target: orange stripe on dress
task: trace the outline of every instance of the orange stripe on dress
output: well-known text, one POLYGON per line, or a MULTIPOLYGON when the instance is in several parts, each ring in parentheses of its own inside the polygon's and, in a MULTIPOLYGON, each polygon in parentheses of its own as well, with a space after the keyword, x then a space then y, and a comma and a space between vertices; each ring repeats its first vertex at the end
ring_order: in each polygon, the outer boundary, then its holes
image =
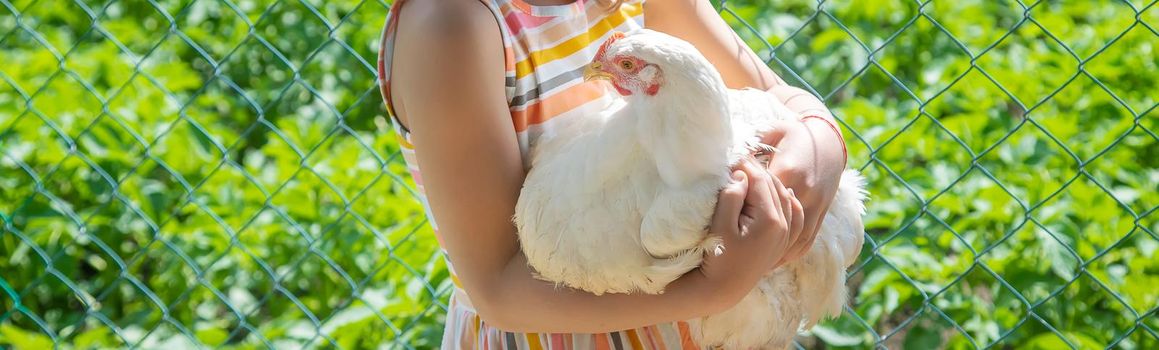
POLYGON ((514 50, 511 46, 504 46, 505 64, 505 72, 513 72, 516 70, 514 50))
POLYGON ((526 13, 530 13, 532 12, 532 8, 527 4, 521 1, 513 1, 508 4, 510 4, 522 11, 526 13))
POLYGON ((700 347, 693 341, 691 332, 689 326, 686 322, 678 322, 678 327, 681 339, 681 347, 687 349, 697 349, 700 347))
POLYGON ((631 329, 626 331, 627 337, 631 345, 632 349, 643 349, 642 343, 636 329, 631 329))
POLYGON ((399 145, 403 148, 409 149, 413 150, 415 148, 413 144, 408 141, 406 137, 405 137, 400 133, 395 133, 399 145))
POLYGON ((526 337, 529 350, 543 350, 542 342, 541 341, 540 334, 536 333, 527 333, 526 337))
POLYGON ((598 333, 600 334, 595 334, 594 339, 594 345, 596 350, 610 350, 610 339, 606 333, 598 333))
POLYGON ((605 92, 604 88, 594 83, 581 83, 551 96, 546 99, 529 104, 521 110, 510 111, 515 125, 516 132, 526 131, 529 126, 543 123, 558 115, 600 98, 605 92))

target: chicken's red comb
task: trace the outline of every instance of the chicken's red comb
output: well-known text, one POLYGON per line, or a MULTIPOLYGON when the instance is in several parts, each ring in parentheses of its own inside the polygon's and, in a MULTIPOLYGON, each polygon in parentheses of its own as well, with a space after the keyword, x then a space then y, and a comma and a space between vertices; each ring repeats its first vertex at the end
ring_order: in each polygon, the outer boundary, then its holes
POLYGON ((605 54, 607 49, 612 43, 626 36, 623 32, 614 32, 599 48, 595 56, 595 60, 602 60, 605 54))

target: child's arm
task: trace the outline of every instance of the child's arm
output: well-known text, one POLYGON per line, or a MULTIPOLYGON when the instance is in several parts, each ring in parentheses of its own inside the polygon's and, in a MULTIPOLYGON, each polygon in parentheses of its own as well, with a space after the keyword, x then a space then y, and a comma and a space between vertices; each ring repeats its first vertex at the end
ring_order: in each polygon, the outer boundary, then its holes
POLYGON ((511 221, 524 176, 520 152, 504 93, 504 56, 499 31, 491 14, 475 0, 411 1, 402 11, 395 46, 391 92, 400 119, 411 131, 423 183, 446 250, 465 289, 486 322, 509 331, 536 332, 605 332, 698 317, 724 310, 739 301, 785 253, 784 241, 795 239, 801 225, 790 225, 793 215, 800 216, 800 204, 788 197, 786 189, 762 170, 747 166, 748 179, 727 186, 720 196, 712 231, 723 236, 727 250, 723 255, 706 258, 705 265, 673 282, 663 295, 596 295, 563 288, 534 279, 517 242, 516 231, 511 221))
POLYGON ((645 23, 648 28, 666 33, 688 41, 698 48, 722 75, 728 87, 736 89, 747 87, 769 90, 774 86, 785 84, 727 24, 708 0, 659 0, 645 2, 645 23))

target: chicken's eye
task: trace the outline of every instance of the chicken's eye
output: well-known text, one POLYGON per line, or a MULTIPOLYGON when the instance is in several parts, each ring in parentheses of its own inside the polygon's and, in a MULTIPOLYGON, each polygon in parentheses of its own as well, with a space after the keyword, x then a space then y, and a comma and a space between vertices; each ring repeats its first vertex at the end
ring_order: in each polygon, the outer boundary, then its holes
POLYGON ((635 64, 633 61, 626 59, 620 61, 620 66, 625 70, 630 70, 634 69, 635 64))

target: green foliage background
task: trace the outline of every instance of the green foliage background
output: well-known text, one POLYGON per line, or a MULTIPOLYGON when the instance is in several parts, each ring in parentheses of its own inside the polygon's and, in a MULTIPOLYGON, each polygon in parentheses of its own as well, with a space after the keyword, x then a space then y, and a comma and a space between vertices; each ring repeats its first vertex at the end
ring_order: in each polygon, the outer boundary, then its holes
MULTIPOLYGON (((227 348, 429 348, 437 346, 450 282, 384 114, 374 76, 378 38, 389 3, 369 0, 169 0, 97 1, 0 0, 0 348, 222 347, 227 348)), ((872 186, 866 245, 849 283, 855 299, 843 317, 819 326, 800 342, 801 347, 900 348, 1159 348, 1159 190, 1159 152, 1155 109, 1159 100, 1159 12, 1154 1, 900 1, 732 0, 722 6, 722 14, 783 77, 824 97, 845 126, 852 166, 864 170, 872 186)))

